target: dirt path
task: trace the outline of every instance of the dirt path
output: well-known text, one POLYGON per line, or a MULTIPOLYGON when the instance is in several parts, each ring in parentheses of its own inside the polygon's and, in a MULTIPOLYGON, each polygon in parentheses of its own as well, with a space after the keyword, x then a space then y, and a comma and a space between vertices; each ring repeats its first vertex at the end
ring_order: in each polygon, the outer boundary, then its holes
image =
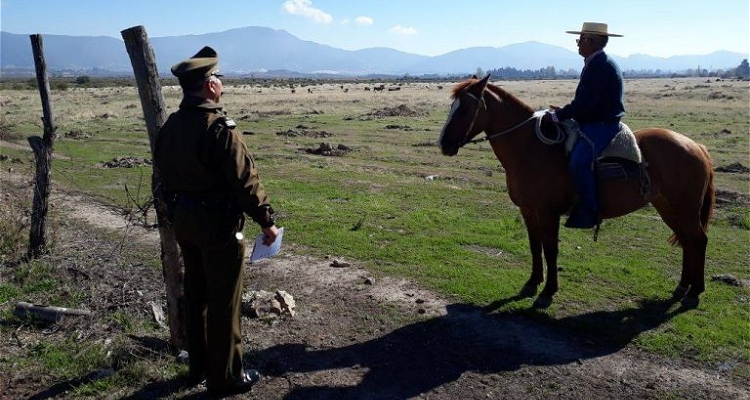
POLYGON ((439 297, 404 280, 383 277, 371 285, 364 284, 366 271, 354 267, 346 269, 332 268, 329 260, 316 260, 295 256, 284 256, 250 269, 250 284, 265 288, 284 288, 294 294, 301 309, 297 317, 269 327, 258 321, 250 321, 244 330, 257 365, 268 376, 255 392, 258 398, 319 399, 402 399, 416 397, 435 399, 539 398, 598 399, 641 399, 670 397, 732 399, 750 398, 747 386, 739 386, 722 378, 718 372, 705 371, 683 365, 680 361, 648 356, 630 348, 628 343, 617 343, 597 348, 554 331, 555 323, 542 325, 505 313, 489 313, 485 310, 439 297))
MULTIPOLYGON (((297 314, 276 319, 243 318, 243 341, 248 363, 263 372, 264 378, 251 392, 240 398, 265 399, 397 399, 422 398, 443 400, 454 399, 638 399, 684 398, 695 399, 750 399, 750 383, 731 381, 718 365, 715 370, 705 370, 678 359, 667 359, 646 354, 633 348, 630 343, 638 334, 655 327, 618 322, 611 327, 633 333, 623 341, 596 345, 579 338, 567 336, 553 319, 541 324, 521 315, 494 311, 505 302, 519 300, 514 297, 503 299, 484 309, 458 302, 423 289, 406 280, 389 277, 373 277, 350 259, 347 267, 334 267, 331 260, 305 257, 302 250, 286 243, 284 251, 275 258, 247 265, 245 290, 285 290, 295 298, 297 314)), ((142 244, 145 251, 158 251, 158 238, 155 232, 131 226, 111 208, 100 205, 82 196, 56 192, 51 200, 58 211, 97 228, 116 232, 142 244)), ((176 382, 154 382, 133 393, 132 398, 171 397, 204 398, 203 387, 175 391, 176 382)), ((634 309, 617 312, 594 312, 586 318, 600 317, 618 321, 637 320, 639 310, 634 309)), ((19 175, 3 173, 2 185, 19 183, 19 175)), ((155 272, 152 278, 158 291, 160 276, 155 272)))

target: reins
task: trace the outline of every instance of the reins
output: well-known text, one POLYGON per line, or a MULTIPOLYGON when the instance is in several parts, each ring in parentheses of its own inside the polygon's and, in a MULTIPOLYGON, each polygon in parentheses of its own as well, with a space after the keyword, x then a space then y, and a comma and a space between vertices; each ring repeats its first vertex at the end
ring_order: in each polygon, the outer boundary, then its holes
MULTIPOLYGON (((534 113, 528 118, 512 127, 500 132, 477 139, 467 141, 466 143, 479 143, 491 140, 511 132, 519 128, 532 120, 536 119, 535 130, 537 136, 541 142, 547 145, 552 145, 562 143, 565 139, 565 133, 556 123, 557 136, 552 139, 547 138, 542 132, 541 127, 542 116, 547 110, 542 110, 534 113)), ((469 129, 469 133, 472 128, 477 117, 479 109, 478 107, 469 129)))

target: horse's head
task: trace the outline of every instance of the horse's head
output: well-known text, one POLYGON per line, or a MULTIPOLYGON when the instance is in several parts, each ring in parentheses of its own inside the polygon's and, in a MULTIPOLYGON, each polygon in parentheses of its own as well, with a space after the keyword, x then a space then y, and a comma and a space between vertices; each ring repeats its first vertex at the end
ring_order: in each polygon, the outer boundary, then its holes
POLYGON ((456 85, 453 91, 453 102, 445 124, 441 132, 438 142, 439 147, 444 155, 453 156, 457 154, 460 147, 466 144, 476 135, 484 130, 484 125, 477 122, 485 120, 481 115, 488 109, 484 97, 484 91, 490 76, 489 74, 479 81, 475 76, 456 85))

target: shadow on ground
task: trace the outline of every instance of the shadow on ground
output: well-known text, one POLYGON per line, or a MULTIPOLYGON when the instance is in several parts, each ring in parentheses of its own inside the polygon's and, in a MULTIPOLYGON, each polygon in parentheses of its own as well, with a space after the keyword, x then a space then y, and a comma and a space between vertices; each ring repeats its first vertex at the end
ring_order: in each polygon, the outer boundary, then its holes
MULTIPOLYGON (((447 314, 405 326, 375 339, 342 347, 316 350, 299 343, 284 343, 246 355, 264 375, 279 377, 292 373, 308 373, 327 370, 355 368, 365 373, 358 385, 344 387, 324 386, 294 386, 284 398, 288 400, 378 398, 401 399, 414 397, 457 379, 466 372, 493 373, 518 370, 524 365, 553 366, 613 354, 626 346, 641 333, 655 328, 686 309, 680 308, 672 309, 676 302, 669 300, 645 300, 637 307, 616 311, 599 311, 558 319, 536 311, 494 312, 505 304, 520 300, 518 295, 483 307, 457 303, 446 306, 447 314)), ((172 397, 187 388, 184 377, 171 380, 149 383, 128 397, 132 399, 172 397)), ((53 398, 78 386, 109 376, 111 372, 95 371, 85 376, 57 384, 31 397, 36 400, 53 398)), ((157 352, 169 351, 167 343, 160 339, 131 337, 136 342, 157 352)), ((209 398, 205 392, 190 394, 191 399, 209 398)))
POLYGON ((379 398, 400 399, 411 398, 457 379, 465 372, 492 373, 517 370, 523 365, 558 365, 609 354, 619 351, 641 333, 656 327, 685 310, 679 309, 669 312, 675 301, 646 301, 638 307, 619 311, 600 311, 556 320, 534 311, 532 316, 506 312, 494 313, 498 306, 518 298, 514 297, 483 308, 462 304, 448 305, 446 315, 405 326, 376 339, 339 348, 315 350, 298 343, 280 344, 253 355, 266 375, 282 376, 289 373, 311 372, 347 368, 358 368, 366 371, 359 385, 347 387, 317 386, 296 386, 287 395, 285 399, 379 398), (603 334, 583 337, 570 333, 581 328, 603 334))

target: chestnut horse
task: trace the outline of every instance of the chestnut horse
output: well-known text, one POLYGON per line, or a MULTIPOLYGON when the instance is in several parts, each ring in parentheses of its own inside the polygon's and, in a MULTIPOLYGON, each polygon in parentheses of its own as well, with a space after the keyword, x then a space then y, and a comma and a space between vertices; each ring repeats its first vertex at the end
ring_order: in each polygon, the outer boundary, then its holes
MULTIPOLYGON (((479 81, 476 77, 458 83, 453 90, 453 103, 438 142, 443 155, 455 156, 461 148, 481 132, 485 132, 494 153, 506 171, 507 189, 511 200, 519 207, 527 229, 532 259, 532 273, 519 294, 532 298, 536 293, 538 285, 544 282, 542 252, 547 264, 547 281, 534 303, 537 308, 549 307, 558 289, 558 242, 560 217, 571 209, 577 195, 572 179, 568 171, 565 150, 563 144, 545 145, 536 134, 534 110, 501 88, 488 83, 489 75, 479 81)), ((642 194, 641 179, 613 178, 598 181, 601 218, 613 218, 630 213, 651 203, 674 234, 669 241, 674 245, 680 245, 683 251, 681 279, 673 294, 674 301, 681 300, 684 307, 697 308, 700 294, 705 290, 704 273, 708 226, 715 200, 712 162, 705 147, 678 133, 661 128, 647 128, 634 132, 652 185, 649 192, 642 194)), ((542 124, 542 132, 556 128, 542 124)))

